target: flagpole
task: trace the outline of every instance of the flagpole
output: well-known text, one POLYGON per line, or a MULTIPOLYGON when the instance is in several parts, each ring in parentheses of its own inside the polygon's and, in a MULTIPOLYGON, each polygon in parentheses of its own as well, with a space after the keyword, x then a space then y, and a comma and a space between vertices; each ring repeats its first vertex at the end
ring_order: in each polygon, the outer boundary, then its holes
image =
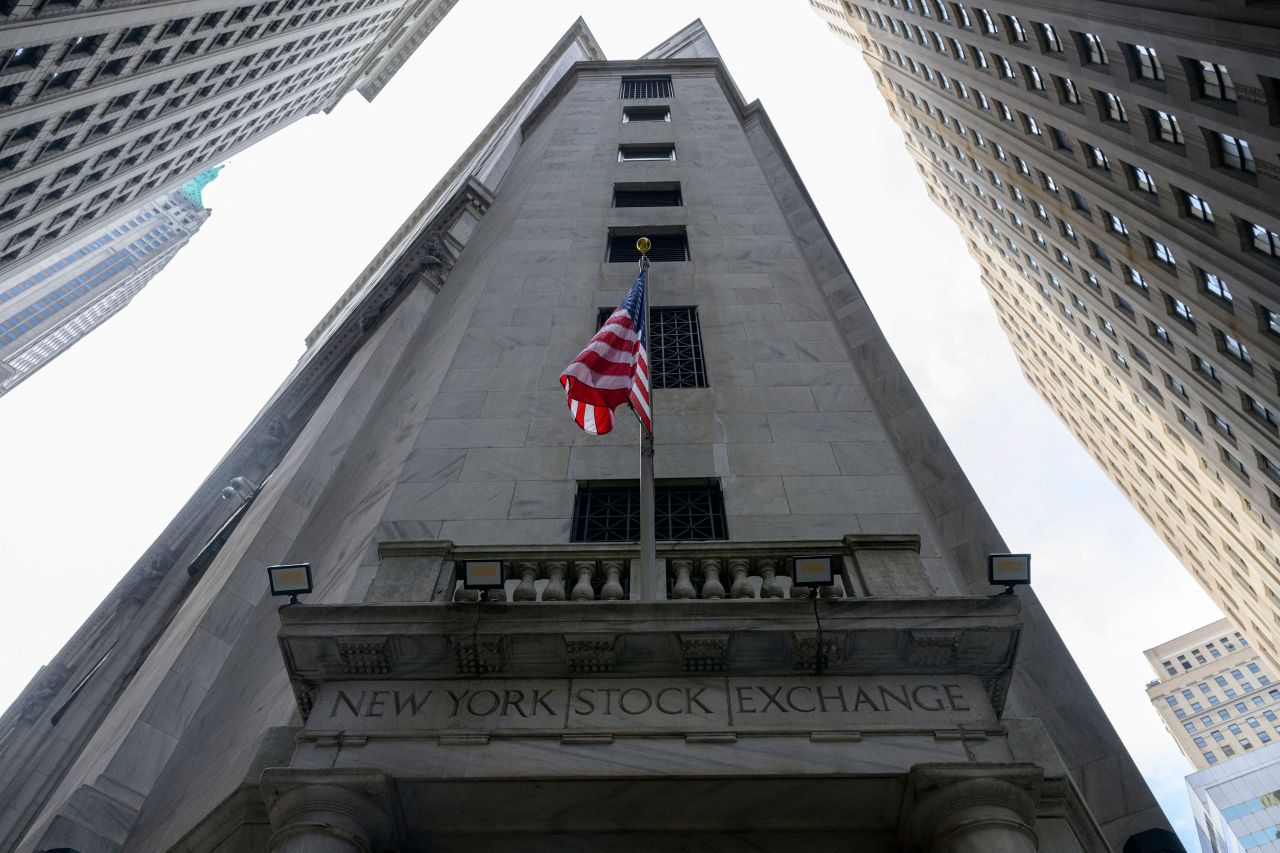
MULTIPOLYGON (((653 600, 665 597, 659 587, 656 560, 654 451, 653 423, 654 419, 654 398, 650 381, 650 407, 649 416, 650 428, 646 430, 641 420, 640 471, 640 507, 641 591, 643 600, 653 600)), ((651 280, 647 274, 643 304, 646 345, 651 347, 653 339, 652 328, 650 324, 650 300, 651 280)), ((647 253, 651 246, 649 239, 642 236, 637 242, 637 248, 640 252, 639 266, 642 271, 649 271, 650 263, 647 253)), ((653 364, 654 355, 651 348, 647 355, 649 365, 653 364)))

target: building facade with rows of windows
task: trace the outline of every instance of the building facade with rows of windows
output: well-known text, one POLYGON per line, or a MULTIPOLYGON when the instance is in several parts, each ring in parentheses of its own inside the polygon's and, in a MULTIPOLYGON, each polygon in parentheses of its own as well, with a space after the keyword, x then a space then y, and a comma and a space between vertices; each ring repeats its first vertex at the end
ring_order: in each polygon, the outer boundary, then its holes
POLYGON ((1149 699, 1167 729, 1191 764, 1199 771, 1280 739, 1280 688, 1270 666, 1228 620, 1222 619, 1143 652, 1157 677, 1146 688, 1149 699))
POLYGON ((201 191, 216 177, 221 166, 199 174, 177 191, 135 208, 108 222, 100 231, 91 232, 83 244, 59 252, 23 268, 0 282, 0 396, 4 395, 125 307, 171 260, 209 218, 211 211, 204 206, 201 191))
POLYGON ((1280 658, 1280 271, 1280 12, 1264 4, 1161 4, 1160 10, 1099 0, 1055 9, 1014 2, 976 5, 932 0, 812 1, 813 9, 867 61, 933 200, 957 221, 1026 377, 1234 623, 1250 635, 1274 667, 1280 658))
POLYGON ((1032 591, 992 596, 986 556, 1006 548, 876 324, 761 105, 744 100, 701 24, 695 22, 637 61, 606 61, 581 20, 564 36, 312 332, 300 363, 145 557, 0 722, 0 831, 12 849, 237 851, 902 850, 1064 851, 1181 850, 1152 796, 1032 591), (636 237, 649 236, 658 562, 645 572, 637 550, 639 426, 621 411, 611 434, 593 438, 574 425, 558 378, 637 277, 636 237), (306 563, 314 589, 286 607, 270 595, 268 565, 302 582, 306 563), (819 574, 811 591, 795 581, 799 562, 819 574))
POLYGON ((271 0, 249 3, 212 0, 174 4, 88 0, 0 0, 0 278, 21 266, 75 245, 126 208, 172 191, 203 170, 298 119, 333 106, 353 87, 371 99, 452 7, 455 0, 271 0))

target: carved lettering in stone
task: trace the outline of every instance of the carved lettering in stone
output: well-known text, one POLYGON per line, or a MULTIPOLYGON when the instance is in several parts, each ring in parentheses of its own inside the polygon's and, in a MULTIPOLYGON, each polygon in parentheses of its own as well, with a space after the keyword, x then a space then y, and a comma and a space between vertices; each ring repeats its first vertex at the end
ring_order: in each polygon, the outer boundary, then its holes
POLYGON ((326 685, 317 699, 308 724, 318 730, 421 736, 464 733, 490 734, 507 730, 558 736, 566 731, 610 732, 620 736, 647 733, 758 731, 854 731, 913 728, 930 732, 946 727, 994 725, 997 719, 980 681, 973 676, 793 677, 704 677, 664 679, 589 678, 544 680, 509 679, 415 682, 348 682, 326 685))

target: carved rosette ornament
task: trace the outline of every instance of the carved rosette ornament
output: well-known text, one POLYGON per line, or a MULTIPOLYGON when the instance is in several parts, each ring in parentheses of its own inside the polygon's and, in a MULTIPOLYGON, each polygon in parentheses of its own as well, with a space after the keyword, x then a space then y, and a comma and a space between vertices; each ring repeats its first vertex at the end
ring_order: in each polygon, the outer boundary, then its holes
MULTIPOLYGON (((794 632, 792 636, 793 656, 793 669, 801 671, 813 671, 817 666, 817 658, 819 647, 817 632, 806 633, 794 632)), ((823 658, 823 668, 842 663, 845 657, 846 635, 842 632, 824 632, 821 645, 823 658)))
POLYGON ((565 635, 564 642, 570 672, 577 674, 592 673, 605 673, 614 671, 616 656, 616 635, 565 635))
POLYGON ((948 631, 912 630, 910 634, 910 643, 908 651, 908 662, 914 666, 942 666, 955 663, 960 644, 961 634, 956 631, 948 631))
POLYGON ((390 671, 391 662, 388 641, 384 638, 373 640, 338 640, 339 651, 345 673, 353 675, 365 675, 384 674, 390 671))
POLYGON ((715 672, 724 671, 727 667, 729 634, 680 634, 679 639, 685 671, 693 672, 715 672))
POLYGON ((500 636, 487 635, 475 636, 469 634, 450 636, 449 641, 455 660, 456 669, 461 674, 477 674, 502 672, 505 663, 500 636))

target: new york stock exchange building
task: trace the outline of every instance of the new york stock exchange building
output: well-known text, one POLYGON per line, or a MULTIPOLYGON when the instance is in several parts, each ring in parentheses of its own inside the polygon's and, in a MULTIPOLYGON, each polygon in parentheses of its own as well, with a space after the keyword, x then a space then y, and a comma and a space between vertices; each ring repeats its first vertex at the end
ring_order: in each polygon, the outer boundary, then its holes
POLYGON ((636 61, 607 61, 582 20, 563 36, 309 336, 305 356, 154 545, 0 721, 0 847, 22 851, 198 851, 212 853, 382 853, 386 851, 932 851, 954 853, 1181 850, 1167 822, 1029 586, 1010 596, 988 582, 988 556, 1007 549, 881 333, 760 103, 746 101, 697 21, 636 61), (558 378, 636 279, 637 235, 651 238, 648 341, 656 454, 656 564, 646 572, 637 549, 639 428, 624 408, 609 435, 589 436, 573 422, 558 378), (817 567, 832 573, 813 588, 795 574, 817 567), (270 592, 309 587, 294 605, 270 592))

